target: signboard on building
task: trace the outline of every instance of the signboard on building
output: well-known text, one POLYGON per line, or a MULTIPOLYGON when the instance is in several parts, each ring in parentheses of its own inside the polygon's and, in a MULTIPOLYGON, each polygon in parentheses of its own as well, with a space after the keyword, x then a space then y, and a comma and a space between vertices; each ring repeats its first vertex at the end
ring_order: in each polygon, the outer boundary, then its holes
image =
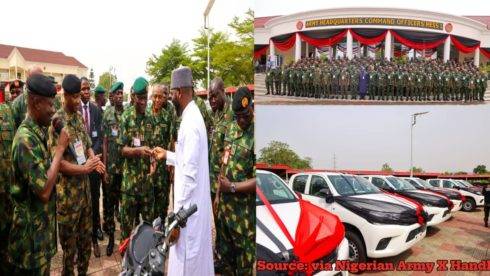
POLYGON ((429 29, 436 30, 443 30, 444 24, 440 22, 421 20, 398 18, 372 17, 349 17, 347 18, 329 18, 309 20, 305 21, 305 28, 309 28, 329 26, 357 25, 381 25, 394 26, 413 27, 429 29))

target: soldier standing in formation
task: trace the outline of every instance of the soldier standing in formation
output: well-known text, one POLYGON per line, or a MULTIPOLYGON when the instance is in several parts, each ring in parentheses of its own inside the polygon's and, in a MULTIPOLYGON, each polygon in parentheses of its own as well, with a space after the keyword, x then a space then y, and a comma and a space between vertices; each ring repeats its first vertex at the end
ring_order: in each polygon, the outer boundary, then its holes
POLYGON ((361 94, 359 83, 360 68, 368 68, 368 79, 367 98, 371 100, 450 101, 482 101, 487 87, 487 77, 471 63, 458 63, 451 61, 444 63, 439 60, 416 60, 407 62, 399 61, 374 60, 370 58, 355 58, 351 60, 339 59, 325 61, 313 58, 305 58, 285 66, 283 70, 276 68, 269 71, 266 77, 266 85, 270 94, 277 95, 337 99, 357 99, 361 94))

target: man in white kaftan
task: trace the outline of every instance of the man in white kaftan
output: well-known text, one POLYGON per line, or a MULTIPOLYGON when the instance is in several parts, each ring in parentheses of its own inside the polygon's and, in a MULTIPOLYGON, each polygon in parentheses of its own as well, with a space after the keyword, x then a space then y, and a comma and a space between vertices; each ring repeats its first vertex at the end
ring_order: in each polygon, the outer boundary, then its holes
POLYGON ((175 146, 175 152, 165 151, 161 149, 155 151, 159 160, 158 152, 165 152, 166 164, 175 167, 173 209, 176 213, 181 207, 188 208, 193 204, 197 205, 197 212, 189 217, 185 228, 180 230, 180 236, 176 244, 170 248, 168 271, 168 275, 183 275, 187 276, 194 275, 214 275, 211 229, 212 225, 212 210, 210 193, 207 134, 203 118, 196 104, 192 99, 193 94, 192 87, 192 73, 188 67, 182 67, 172 72, 171 90, 174 104, 179 112, 183 113, 175 146))

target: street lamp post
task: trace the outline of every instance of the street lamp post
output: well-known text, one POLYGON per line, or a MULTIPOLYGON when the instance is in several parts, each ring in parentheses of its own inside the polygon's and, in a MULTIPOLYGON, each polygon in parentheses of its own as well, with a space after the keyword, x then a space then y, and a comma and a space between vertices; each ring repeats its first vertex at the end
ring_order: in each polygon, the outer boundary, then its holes
POLYGON ((206 30, 207 36, 207 89, 209 92, 210 86, 210 38, 209 19, 209 14, 214 4, 215 0, 209 0, 209 1, 204 12, 204 29, 206 30))
POLYGON ((413 128, 415 125, 417 116, 420 116, 428 113, 430 112, 418 112, 420 113, 415 113, 411 115, 411 121, 410 140, 410 177, 413 177, 413 128))

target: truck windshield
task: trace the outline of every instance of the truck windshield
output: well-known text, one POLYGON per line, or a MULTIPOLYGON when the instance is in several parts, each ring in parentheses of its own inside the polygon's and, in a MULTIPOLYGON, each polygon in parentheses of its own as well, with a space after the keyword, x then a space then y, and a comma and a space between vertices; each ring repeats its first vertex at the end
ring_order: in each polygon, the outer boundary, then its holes
POLYGON ((413 190, 416 188, 408 182, 399 178, 393 177, 387 177, 386 179, 394 186, 395 190, 413 190))
POLYGON ((333 185, 336 191, 341 195, 355 195, 376 193, 380 192, 378 188, 369 182, 369 181, 362 177, 350 175, 329 175, 328 177, 330 181, 333 185))
MULTIPOLYGON (((271 204, 287 203, 292 202, 296 202, 297 200, 295 196, 282 180, 274 174, 270 173, 265 173, 257 172, 257 184, 267 199, 271 204)), ((256 198, 256 205, 263 205, 263 203, 257 195, 256 198)))

